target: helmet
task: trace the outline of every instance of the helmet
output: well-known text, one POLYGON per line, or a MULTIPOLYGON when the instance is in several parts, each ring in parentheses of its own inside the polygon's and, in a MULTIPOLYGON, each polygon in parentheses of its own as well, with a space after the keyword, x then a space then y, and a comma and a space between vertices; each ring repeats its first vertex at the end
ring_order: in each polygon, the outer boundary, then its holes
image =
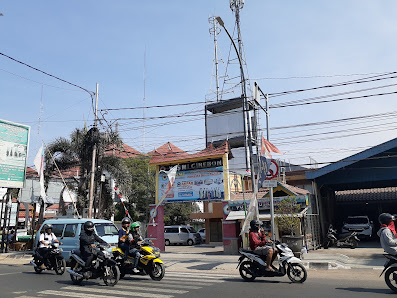
POLYGON ((380 214, 378 219, 381 225, 382 224, 388 225, 390 222, 394 220, 394 216, 390 215, 392 214, 387 213, 384 213, 380 214))
POLYGON ((122 225, 125 224, 130 224, 131 222, 129 218, 127 217, 126 217, 122 219, 122 225))
POLYGON ((251 220, 250 222, 250 226, 252 230, 259 229, 260 225, 262 224, 261 221, 257 220, 251 220))
POLYGON ((84 224, 84 230, 87 232, 92 232, 94 229, 94 223, 91 221, 86 221, 84 224))
POLYGON ((47 231, 48 230, 53 228, 51 224, 45 224, 43 228, 43 229, 46 233, 47 231))
POLYGON ((139 228, 140 227, 140 223, 138 222, 134 222, 133 224, 132 222, 131 228, 137 228, 138 227, 139 228))

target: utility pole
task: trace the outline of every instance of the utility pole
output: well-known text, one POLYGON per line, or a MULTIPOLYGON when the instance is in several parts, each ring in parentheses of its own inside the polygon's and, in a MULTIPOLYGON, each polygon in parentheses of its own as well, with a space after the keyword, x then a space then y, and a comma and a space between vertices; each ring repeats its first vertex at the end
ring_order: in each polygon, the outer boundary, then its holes
MULTIPOLYGON (((92 154, 92 161, 91 174, 90 191, 89 195, 88 218, 92 218, 93 199, 94 193, 95 173, 96 149, 97 150, 96 142, 96 138, 94 138, 94 142, 92 154)), ((99 85, 97 82, 96 87, 96 94, 95 111, 95 115, 94 126, 96 132, 97 126, 97 120, 98 100, 98 93, 99 85)))

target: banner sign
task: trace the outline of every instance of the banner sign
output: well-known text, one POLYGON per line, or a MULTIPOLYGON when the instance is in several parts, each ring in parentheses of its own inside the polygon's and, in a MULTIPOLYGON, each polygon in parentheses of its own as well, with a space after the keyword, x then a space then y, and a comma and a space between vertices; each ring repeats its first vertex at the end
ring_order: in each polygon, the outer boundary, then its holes
MULTIPOLYGON (((291 198, 297 201, 296 202, 296 203, 301 205, 301 207, 306 207, 308 204, 308 196, 304 195, 300 195, 302 196, 295 196, 297 197, 292 196, 276 197, 273 198, 274 206, 277 207, 279 203, 282 199, 291 198)), ((237 200, 233 201, 229 201, 228 203, 230 212, 231 211, 244 211, 244 201, 242 200, 237 200)), ((258 209, 261 210, 269 210, 270 208, 270 198, 266 197, 268 198, 262 198, 258 199, 258 209)), ((246 200, 245 203, 246 203, 246 207, 247 209, 250 202, 250 200, 246 200)))
MULTIPOLYGON (((222 159, 218 160, 212 160, 179 165, 174 184, 172 188, 168 193, 164 200, 166 202, 198 201, 211 200, 224 200, 224 189, 223 172, 222 159)), ((159 172, 159 184, 158 199, 160 199, 164 195, 168 188, 168 178, 165 173, 159 172)), ((169 167, 160 167, 160 171, 164 171, 169 170, 169 167)))
MULTIPOLYGON (((8 212, 10 212, 10 210, 9 208, 11 208, 11 216, 10 213, 7 214, 7 225, 9 219, 9 226, 15 227, 16 223, 16 218, 18 203, 13 203, 9 202, 8 210, 8 212), (10 215, 10 219, 9 217, 10 215)), ((5 207, 6 207, 6 203, 4 202, 2 210, 3 217, 4 217, 5 207)), ((1 210, 1 206, 0 204, 0 208, 1 210)), ((1 201, 0 203, 1 205, 1 201)))
POLYGON ((26 164, 28 148, 30 127, 20 124, 9 122, 4 120, 0 120, 0 187, 15 188, 22 188, 24 184, 26 171, 26 164))

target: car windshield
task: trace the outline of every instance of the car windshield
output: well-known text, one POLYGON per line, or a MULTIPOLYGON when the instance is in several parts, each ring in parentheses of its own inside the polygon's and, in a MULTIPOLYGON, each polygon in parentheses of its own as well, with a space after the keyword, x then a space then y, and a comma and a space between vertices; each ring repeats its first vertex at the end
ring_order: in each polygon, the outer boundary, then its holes
POLYGON ((196 233, 196 230, 194 228, 190 227, 187 229, 192 233, 196 233))
POLYGON ((118 231, 117 229, 113 224, 109 223, 97 223, 96 225, 95 223, 95 228, 98 235, 98 236, 117 235, 118 235, 118 231))
POLYGON ((353 218, 348 218, 346 221, 347 224, 368 224, 368 219, 364 217, 351 217, 353 218))

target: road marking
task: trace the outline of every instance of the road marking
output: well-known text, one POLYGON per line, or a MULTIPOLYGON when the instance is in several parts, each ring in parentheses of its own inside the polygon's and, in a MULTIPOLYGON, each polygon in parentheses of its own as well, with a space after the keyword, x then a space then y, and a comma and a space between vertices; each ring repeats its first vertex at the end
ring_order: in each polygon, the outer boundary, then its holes
POLYGON ((185 276, 191 276, 197 279, 197 277, 205 277, 210 279, 214 279, 231 278, 235 277, 239 274, 236 273, 235 275, 229 274, 231 275, 212 274, 197 273, 185 272, 166 272, 166 276, 178 276, 176 277, 185 276))
MULTIPOLYGON (((72 297, 79 298, 109 298, 109 296, 107 295, 90 295, 86 293, 68 292, 60 291, 46 290, 44 291, 38 292, 38 294, 43 294, 47 295, 60 296, 72 297)), ((76 290, 77 288, 73 289, 76 290)))
POLYGON ((13 272, 11 273, 1 273, 0 276, 7 275, 18 274, 22 272, 13 272))
MULTIPOLYGON (((184 294, 188 292, 189 291, 184 290, 168 289, 163 288, 162 285, 158 285, 162 288, 156 288, 153 283, 152 285, 151 283, 150 288, 148 288, 148 291, 153 292, 158 292, 176 294, 184 294)), ((142 287, 132 286, 136 283, 132 282, 131 283, 130 285, 120 285, 118 284, 116 285, 117 289, 125 289, 138 290, 142 291, 142 287)))
MULTIPOLYGON (((173 295, 169 295, 153 294, 146 292, 133 292, 129 293, 124 291, 120 291, 111 289, 106 289, 103 287, 99 288, 89 287, 82 287, 69 286, 61 288, 61 290, 74 291, 78 290, 79 291, 94 293, 108 294, 126 296, 132 296, 155 298, 169 298, 174 297, 173 295)), ((98 297, 95 295, 93 295, 93 297, 98 297)), ((107 298, 110 296, 106 296, 107 298)))
MULTIPOLYGON (((196 281, 191 279, 192 278, 185 277, 187 278, 176 277, 178 276, 172 277, 167 277, 169 276, 163 278, 165 279, 162 280, 172 281, 170 280, 175 280, 183 282, 187 282, 192 283, 192 282, 196 283, 196 281)), ((225 281, 221 280, 211 279, 213 280, 199 280, 198 283, 222 283, 225 281)))
POLYGON ((208 286, 213 285, 212 281, 201 281, 189 280, 191 281, 183 280, 185 281, 172 280, 166 279, 168 280, 164 280, 164 283, 170 284, 185 285, 191 285, 204 286, 208 286))
MULTIPOLYGON (((189 289, 194 290, 202 288, 201 286, 180 285, 176 284, 161 283, 161 287, 168 288, 172 288, 189 289)), ((134 281, 126 281, 122 280, 124 281, 119 281, 118 285, 119 284, 125 284, 132 285, 130 284, 137 285, 145 286, 147 287, 150 283, 151 285, 151 281, 148 280, 147 282, 138 281, 132 280, 134 281)))

